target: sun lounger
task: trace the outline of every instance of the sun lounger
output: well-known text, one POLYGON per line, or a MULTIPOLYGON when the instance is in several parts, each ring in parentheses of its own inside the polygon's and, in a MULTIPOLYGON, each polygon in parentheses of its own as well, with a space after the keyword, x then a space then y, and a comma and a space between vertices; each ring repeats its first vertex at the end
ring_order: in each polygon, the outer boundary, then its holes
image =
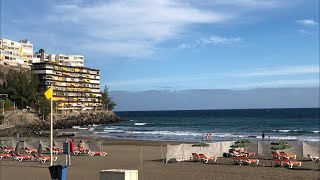
MULTIPOLYGON (((50 156, 44 156, 40 154, 38 155, 34 153, 32 154, 33 156, 33 160, 40 161, 38 162, 44 163, 45 163, 45 162, 50 160, 50 156)), ((53 159, 51 160, 56 161, 57 160, 57 156, 53 156, 53 159)))
POLYGON ((278 158, 280 157, 273 157, 273 163, 275 167, 276 165, 280 167, 282 167, 283 166, 282 161, 278 158))
POLYGON ((314 162, 319 162, 320 160, 320 158, 317 156, 313 156, 309 154, 307 154, 308 158, 314 162))
MULTIPOLYGON (((53 147, 52 150, 53 154, 63 153, 62 152, 64 151, 62 149, 56 148, 53 147)), ((46 146, 46 148, 45 146, 46 150, 50 152, 50 147, 46 146)))
POLYGON ((234 156, 236 155, 232 156, 232 160, 233 164, 236 164, 241 165, 240 157, 238 156, 234 156))
POLYGON ((27 160, 30 159, 31 161, 32 157, 33 156, 25 155, 21 155, 18 153, 11 152, 11 156, 12 156, 14 160, 19 161, 27 160))
POLYGON ((9 154, 5 154, 1 153, 0 156, 0 160, 1 160, 5 158, 10 158, 12 156, 9 154))
POLYGON ((277 152, 272 152, 272 157, 275 157, 279 159, 279 156, 277 152))
POLYGON ((22 147, 22 151, 23 149, 27 154, 36 153, 37 153, 37 150, 35 149, 31 149, 27 147, 22 147))
POLYGON ((246 164, 251 165, 252 163, 256 163, 258 166, 259 160, 260 159, 248 159, 248 157, 244 156, 243 155, 240 159, 240 161, 242 165, 246 164))
POLYGON ((288 154, 285 152, 280 152, 280 157, 285 158, 291 159, 289 158, 291 158, 295 160, 296 159, 296 155, 294 154, 288 154))
POLYGON ((292 168, 294 165, 301 166, 302 162, 300 161, 290 161, 289 158, 283 158, 282 161, 283 166, 289 166, 287 167, 292 168))
POLYGON ((98 155, 102 156, 106 156, 108 154, 106 152, 100 151, 89 151, 88 154, 90 156, 98 155))
POLYGON ((83 154, 89 154, 90 150, 86 150, 82 149, 81 151, 78 150, 74 150, 73 153, 74 155, 83 154))
POLYGON ((208 163, 208 161, 211 161, 216 162, 217 158, 214 156, 206 156, 203 154, 199 154, 200 159, 206 163, 208 163))
POLYGON ((198 161, 199 162, 201 160, 198 154, 196 153, 192 153, 192 157, 190 157, 190 161, 198 161))
POLYGON ((10 153, 16 150, 14 149, 16 148, 11 148, 5 147, 4 150, 5 153, 10 153))

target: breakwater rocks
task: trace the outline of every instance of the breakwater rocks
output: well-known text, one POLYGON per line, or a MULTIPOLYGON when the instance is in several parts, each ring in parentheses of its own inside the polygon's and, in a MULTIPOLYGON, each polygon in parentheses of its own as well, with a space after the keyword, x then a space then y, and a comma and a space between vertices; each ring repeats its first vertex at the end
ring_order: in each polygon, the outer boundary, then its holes
POLYGON ((116 116, 113 112, 109 111, 94 111, 92 112, 83 112, 75 114, 70 114, 59 116, 57 118, 54 122, 54 129, 64 129, 71 128, 74 126, 80 126, 96 124, 106 124, 124 121, 122 119, 116 116))
MULTIPOLYGON (((114 112, 108 111, 94 111, 90 112, 86 112, 72 113, 61 115, 54 115, 54 129, 66 129, 71 128, 74 126, 82 126, 96 124, 107 124, 124 121, 122 119, 116 116, 114 112)), ((36 136, 48 136, 48 134, 42 132, 50 129, 50 125, 48 121, 42 121, 38 120, 29 124, 19 125, 16 124, 14 127, 0 130, 0 137, 12 137, 17 135, 25 137, 36 136)))

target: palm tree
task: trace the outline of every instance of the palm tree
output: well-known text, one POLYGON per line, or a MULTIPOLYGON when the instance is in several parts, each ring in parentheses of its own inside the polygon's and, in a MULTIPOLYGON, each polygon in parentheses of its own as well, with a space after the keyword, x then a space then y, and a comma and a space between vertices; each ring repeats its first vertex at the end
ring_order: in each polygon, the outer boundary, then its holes
POLYGON ((44 61, 44 53, 45 53, 44 49, 40 49, 38 52, 39 55, 40 53, 40 61, 44 61))

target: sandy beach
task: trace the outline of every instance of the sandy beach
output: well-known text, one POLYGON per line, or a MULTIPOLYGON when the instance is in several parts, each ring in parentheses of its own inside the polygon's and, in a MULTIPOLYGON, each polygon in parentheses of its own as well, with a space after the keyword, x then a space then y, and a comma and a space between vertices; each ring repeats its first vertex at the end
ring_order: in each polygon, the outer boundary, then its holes
MULTIPOLYGON (((234 165, 231 162, 231 158, 218 158, 217 163, 209 163, 207 164, 195 162, 184 162, 164 164, 162 158, 165 157, 166 149, 166 144, 181 144, 176 142, 137 141, 123 140, 104 140, 103 150, 109 153, 106 157, 96 156, 92 157, 88 156, 72 156, 72 165, 68 167, 67 180, 99 180, 99 170, 114 169, 135 169, 139 171, 139 180, 163 179, 168 180, 188 180, 201 179, 205 180, 220 179, 274 179, 297 179, 314 180, 319 179, 320 175, 319 167, 319 163, 315 163, 305 158, 298 157, 297 160, 302 161, 302 166, 291 169, 271 166, 271 157, 258 157, 260 161, 259 165, 244 166, 234 165), (141 148, 142 150, 142 158, 141 155, 141 148)), ((9 160, 2 160, 0 163, 0 180, 13 180, 17 179, 32 180, 43 180, 50 179, 49 169, 48 171, 49 163, 41 164, 37 162, 30 161, 20 162, 9 160)), ((64 155, 58 155, 58 161, 55 163, 65 165, 65 160, 64 155)))

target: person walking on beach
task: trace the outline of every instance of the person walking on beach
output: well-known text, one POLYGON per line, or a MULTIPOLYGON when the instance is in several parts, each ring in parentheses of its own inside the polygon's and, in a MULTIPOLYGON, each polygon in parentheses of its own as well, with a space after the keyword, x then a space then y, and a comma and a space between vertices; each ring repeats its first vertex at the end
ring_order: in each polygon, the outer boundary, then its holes
POLYGON ((262 137, 262 141, 263 139, 264 141, 265 135, 263 130, 262 137))
POLYGON ((69 144, 70 144, 70 152, 73 153, 74 151, 74 139, 72 139, 69 144))

